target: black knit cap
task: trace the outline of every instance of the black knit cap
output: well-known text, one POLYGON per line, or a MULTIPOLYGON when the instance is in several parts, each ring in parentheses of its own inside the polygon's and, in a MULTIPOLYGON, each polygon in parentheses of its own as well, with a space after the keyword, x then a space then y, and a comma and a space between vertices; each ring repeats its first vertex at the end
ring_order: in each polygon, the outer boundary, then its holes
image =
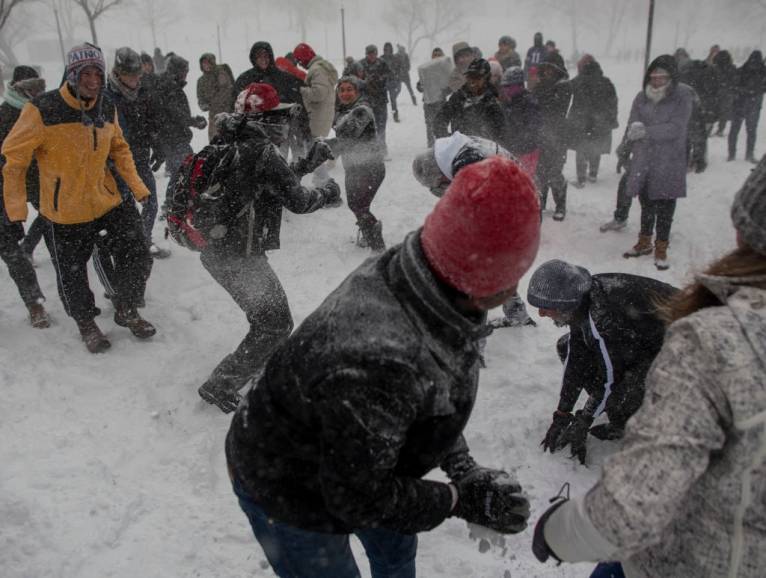
POLYGON ((14 68, 11 82, 13 83, 24 80, 30 79, 39 78, 39 74, 37 72, 33 67, 25 65, 19 65, 14 68))
POLYGON ((764 156, 746 180, 742 187, 736 195, 731 210, 731 214, 733 225, 747 245, 758 252, 766 255, 766 156, 764 156))
POLYGON ((571 312, 576 310, 590 290, 592 281, 589 271, 584 268, 560 260, 554 259, 544 263, 533 273, 528 288, 527 299, 530 305, 537 308, 554 310, 564 312, 571 312))

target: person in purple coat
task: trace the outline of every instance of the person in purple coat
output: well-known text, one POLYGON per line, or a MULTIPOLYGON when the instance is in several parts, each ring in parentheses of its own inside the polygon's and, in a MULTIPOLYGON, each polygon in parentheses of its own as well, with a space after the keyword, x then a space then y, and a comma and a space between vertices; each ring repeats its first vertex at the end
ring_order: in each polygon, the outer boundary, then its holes
POLYGON ((678 69, 675 59, 669 55, 663 55, 656 58, 650 65, 644 78, 644 88, 634 99, 628 123, 626 136, 632 147, 632 158, 627 183, 627 194, 632 197, 638 196, 641 206, 641 227, 638 242, 623 256, 627 258, 648 255, 654 252, 655 265, 659 271, 669 268, 667 253, 671 227, 676 207, 676 199, 686 197, 687 152, 686 147, 688 122, 692 112, 693 96, 692 89, 678 81, 678 69), (656 228, 656 241, 652 243, 656 228))

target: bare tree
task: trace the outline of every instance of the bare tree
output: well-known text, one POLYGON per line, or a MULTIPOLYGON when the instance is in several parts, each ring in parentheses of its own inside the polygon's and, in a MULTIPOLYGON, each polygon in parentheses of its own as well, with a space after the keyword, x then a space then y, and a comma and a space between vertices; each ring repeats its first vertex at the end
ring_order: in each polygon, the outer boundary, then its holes
POLYGON ((71 0, 73 3, 81 8, 85 14, 89 24, 93 43, 98 45, 97 33, 95 24, 97 19, 105 12, 123 3, 123 0, 71 0))
POLYGON ((177 14, 172 5, 166 2, 158 2, 155 0, 134 0, 134 4, 135 10, 141 22, 149 27, 152 37, 152 46, 157 48, 157 29, 165 26, 173 22, 177 14))
POLYGON ((13 10, 19 5, 29 0, 0 0, 0 30, 2 30, 9 18, 13 10))
POLYGON ((610 5, 609 18, 607 28, 607 35, 604 49, 605 55, 611 55, 614 45, 622 26, 627 10, 628 4, 628 0, 611 0, 610 5))
POLYGON ((433 44, 438 44, 440 36, 448 32, 455 34, 465 33, 467 26, 461 26, 465 23, 464 0, 394 0, 388 7, 384 13, 384 20, 401 36, 406 37, 407 51, 411 56, 421 41, 428 40, 433 44))

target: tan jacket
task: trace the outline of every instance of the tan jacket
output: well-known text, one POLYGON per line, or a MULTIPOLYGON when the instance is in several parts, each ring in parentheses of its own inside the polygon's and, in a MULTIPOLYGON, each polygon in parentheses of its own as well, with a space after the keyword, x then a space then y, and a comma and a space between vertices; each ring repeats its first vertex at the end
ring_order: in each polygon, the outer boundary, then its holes
POLYGON ((317 55, 309 64, 306 82, 306 86, 300 88, 303 101, 309 117, 311 134, 315 138, 327 136, 333 124, 335 109, 335 86, 338 80, 338 73, 332 64, 317 55))

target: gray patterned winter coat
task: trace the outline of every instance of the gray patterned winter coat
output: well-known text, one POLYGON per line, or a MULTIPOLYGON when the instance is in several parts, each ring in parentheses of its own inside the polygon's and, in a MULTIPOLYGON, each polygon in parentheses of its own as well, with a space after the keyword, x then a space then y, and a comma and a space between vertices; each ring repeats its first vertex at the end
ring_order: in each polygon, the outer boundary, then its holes
POLYGON ((546 541, 559 558, 566 561, 621 560, 628 578, 671 577, 711 578, 716 577, 756 578, 764 576, 766 565, 766 291, 750 287, 730 287, 713 277, 702 281, 727 301, 725 306, 707 308, 674 323, 667 332, 664 345, 649 374, 644 404, 628 423, 624 448, 606 463, 600 482, 582 499, 567 502, 553 513, 545 527, 546 541))

